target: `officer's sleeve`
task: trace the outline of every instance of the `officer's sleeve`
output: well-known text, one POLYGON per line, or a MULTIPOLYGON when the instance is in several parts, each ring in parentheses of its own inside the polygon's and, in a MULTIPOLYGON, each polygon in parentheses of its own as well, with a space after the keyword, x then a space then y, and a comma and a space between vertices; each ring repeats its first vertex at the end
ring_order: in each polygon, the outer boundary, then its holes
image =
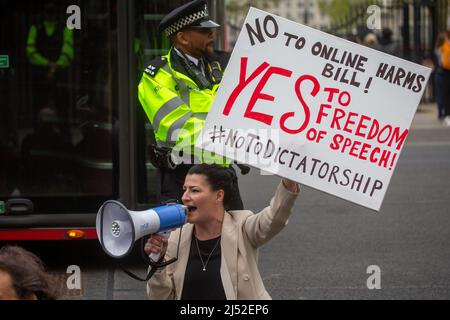
POLYGON ((169 147, 181 142, 185 143, 188 142, 190 146, 195 141, 195 137, 201 130, 205 120, 196 117, 191 110, 172 89, 160 83, 154 78, 144 73, 138 88, 139 100, 147 116, 152 124, 157 140, 166 143, 169 147))
POLYGON ((56 64, 62 67, 66 67, 70 65, 71 61, 73 61, 74 57, 74 45, 73 34, 73 30, 71 30, 66 27, 63 34, 63 42, 61 50, 61 54, 56 62, 56 64))
POLYGON ((37 35, 38 31, 35 25, 31 26, 28 33, 26 50, 27 56, 31 64, 35 65, 46 66, 49 64, 49 60, 43 56, 37 51, 36 44, 37 35))

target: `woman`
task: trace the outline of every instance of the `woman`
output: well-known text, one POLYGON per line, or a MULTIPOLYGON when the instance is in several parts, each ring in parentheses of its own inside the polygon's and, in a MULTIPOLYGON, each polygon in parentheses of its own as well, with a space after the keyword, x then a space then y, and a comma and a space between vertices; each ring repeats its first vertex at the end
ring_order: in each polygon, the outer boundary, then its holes
POLYGON ((40 258, 35 255, 31 252, 19 246, 6 245, 0 249, 0 300, 54 300, 58 298, 59 294, 56 284, 56 279, 45 271, 43 263, 40 258))
POLYGON ((436 100, 438 111, 438 119, 441 120, 445 117, 445 95, 444 76, 444 72, 442 64, 443 60, 442 59, 442 47, 445 41, 445 33, 441 33, 437 36, 434 53, 435 60, 434 79, 436 100))
POLYGON ((228 171, 217 165, 194 165, 186 176, 182 200, 188 209, 187 219, 188 224, 172 233, 168 241, 157 235, 153 235, 147 242, 144 249, 148 253, 161 253, 168 260, 178 255, 178 260, 154 274, 147 284, 147 292, 150 299, 217 299, 270 299, 262 281, 257 264, 258 248, 277 234, 286 224, 299 191, 299 185, 293 181, 282 179, 269 206, 257 214, 247 210, 226 211, 233 199, 230 199, 232 182, 232 178, 228 171))

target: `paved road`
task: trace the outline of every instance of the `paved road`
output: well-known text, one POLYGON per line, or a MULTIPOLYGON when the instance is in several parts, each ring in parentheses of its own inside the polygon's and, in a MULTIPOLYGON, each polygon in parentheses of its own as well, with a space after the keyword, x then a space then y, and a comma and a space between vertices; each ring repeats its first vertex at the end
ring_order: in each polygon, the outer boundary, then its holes
POLYGON ((261 258, 261 267, 267 287, 274 298, 287 299, 450 299, 450 129, 444 127, 436 120, 433 106, 423 106, 415 119, 413 129, 401 157, 379 214, 305 187, 288 227, 277 239, 262 249, 261 258), (366 271, 369 265, 377 265, 381 270, 381 290, 368 290, 366 282, 369 275, 366 271))
MULTIPOLYGON (((434 134, 447 136, 447 145, 441 140, 424 143, 420 140, 429 131, 416 132, 417 140, 411 139, 402 154, 381 210, 377 213, 336 198, 305 187, 286 230, 261 250, 261 270, 268 289, 274 298, 285 299, 450 299, 450 131, 436 128, 434 134), (371 290, 367 289, 367 267, 377 265, 381 271, 381 290, 371 290)), ((263 199, 270 195, 271 188, 267 186, 263 192, 263 199)), ((269 179, 254 177, 262 182, 253 184, 259 186, 269 179)), ((249 204, 256 209, 258 199, 249 204)))
MULTIPOLYGON (((302 187, 302 193, 296 204, 287 228, 260 251, 260 269, 269 293, 276 299, 450 299, 450 128, 442 126, 436 119, 435 105, 421 105, 414 120, 412 130, 400 158, 383 204, 379 213, 364 208, 307 187, 302 187), (381 289, 368 290, 366 282, 369 276, 367 267, 377 265, 381 273, 381 289)), ((49 244, 47 249, 40 249, 46 256, 53 270, 62 273, 71 264, 79 265, 82 272, 83 291, 65 297, 72 299, 145 299, 145 285, 132 279, 114 267, 114 261, 104 256, 96 243, 81 246, 73 242, 69 248, 49 244)), ((254 169, 251 174, 240 178, 240 185, 246 207, 252 210, 258 210, 265 206, 279 180, 273 176, 262 176, 254 169)), ((135 257, 124 262, 135 271, 143 275, 145 271, 135 257)))

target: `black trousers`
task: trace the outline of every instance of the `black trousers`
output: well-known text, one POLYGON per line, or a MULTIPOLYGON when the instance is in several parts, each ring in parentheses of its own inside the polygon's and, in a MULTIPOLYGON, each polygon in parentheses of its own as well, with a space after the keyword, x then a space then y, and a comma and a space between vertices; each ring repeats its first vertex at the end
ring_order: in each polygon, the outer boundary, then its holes
POLYGON ((450 70, 445 70, 444 68, 443 75, 443 98, 444 112, 445 112, 444 116, 450 116, 450 70))
MULTIPOLYGON (((159 199, 160 203, 164 203, 169 200, 177 199, 179 203, 182 203, 181 199, 183 194, 183 187, 186 175, 192 165, 183 164, 178 166, 174 170, 166 169, 160 169, 161 177, 161 194, 159 199)), ((240 195, 236 173, 233 167, 228 168, 233 175, 233 189, 232 200, 230 206, 230 210, 242 210, 244 209, 242 200, 240 195)))

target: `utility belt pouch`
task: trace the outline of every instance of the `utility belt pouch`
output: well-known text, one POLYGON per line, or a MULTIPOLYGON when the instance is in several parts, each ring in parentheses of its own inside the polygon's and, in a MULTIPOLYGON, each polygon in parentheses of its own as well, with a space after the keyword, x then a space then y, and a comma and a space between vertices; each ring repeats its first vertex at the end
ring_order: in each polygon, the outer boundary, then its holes
POLYGON ((156 168, 163 169, 175 169, 177 165, 173 161, 171 153, 172 149, 171 148, 159 146, 155 144, 152 144, 151 148, 153 152, 150 152, 150 153, 149 157, 151 162, 156 168))

